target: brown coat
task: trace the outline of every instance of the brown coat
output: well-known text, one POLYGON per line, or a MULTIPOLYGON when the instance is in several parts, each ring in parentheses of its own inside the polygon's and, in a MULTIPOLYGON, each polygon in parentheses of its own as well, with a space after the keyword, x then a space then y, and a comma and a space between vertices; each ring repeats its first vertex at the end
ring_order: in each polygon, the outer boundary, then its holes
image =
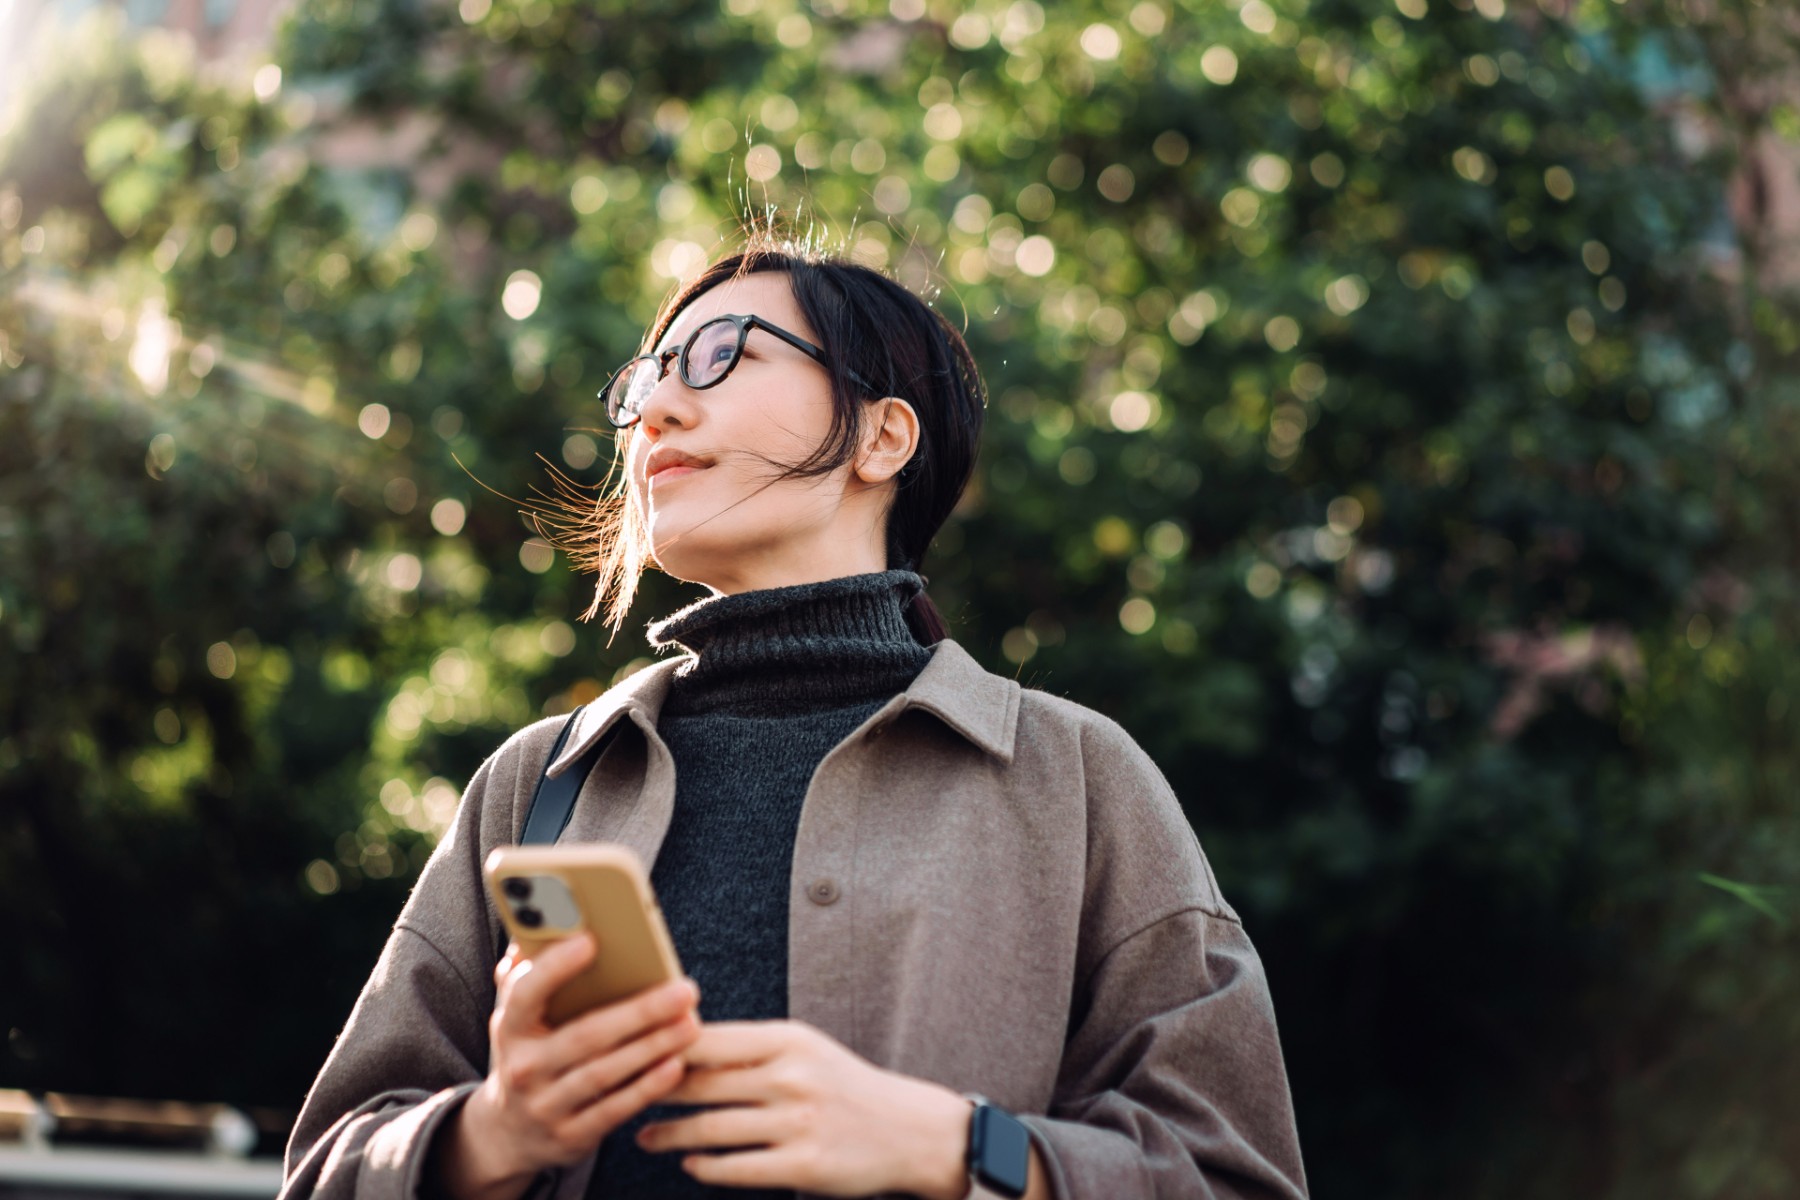
MULTIPOLYGON (((880 1066, 987 1096, 1024 1118, 1043 1153, 1058 1200, 1305 1196, 1301 1157, 1271 1000, 1260 962, 1162 774, 1120 726, 1098 713, 983 670, 958 644, 943 641, 918 679, 823 757, 805 796, 793 859, 789 925, 789 1011, 880 1066)), ((414 1198, 431 1136, 485 1075, 499 921, 481 885, 480 866, 491 847, 514 841, 560 721, 544 720, 514 735, 474 774, 452 827, 431 858, 306 1102, 288 1147, 285 1197, 414 1198)), ((636 727, 613 739, 583 789, 564 841, 622 841, 652 863, 669 824, 676 790, 672 758, 655 727, 676 658, 630 676, 586 709, 553 770, 566 766, 620 719, 636 727)), ((537 1194, 575 1200, 586 1190, 593 1159, 543 1179, 537 1194)))

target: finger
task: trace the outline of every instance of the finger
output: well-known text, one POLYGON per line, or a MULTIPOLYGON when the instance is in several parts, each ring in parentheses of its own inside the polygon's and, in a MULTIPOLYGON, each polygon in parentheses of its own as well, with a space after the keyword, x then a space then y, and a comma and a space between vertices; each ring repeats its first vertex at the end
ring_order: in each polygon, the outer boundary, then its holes
POLYGON ((692 1154, 683 1158, 681 1165, 684 1171, 695 1179, 704 1183, 723 1186, 778 1188, 806 1188, 810 1181, 804 1178, 796 1153, 787 1148, 759 1148, 724 1154, 692 1154))
POLYGON ((499 1002, 502 1013, 501 1026, 507 1032, 521 1035, 543 1026, 545 1006, 557 989, 574 978, 591 963, 597 952, 593 937, 584 931, 559 940, 534 957, 521 960, 507 976, 499 1002))
POLYGON ((659 1062, 633 1080, 573 1115, 563 1127, 571 1142, 596 1145, 610 1132, 665 1096, 680 1081, 684 1068, 681 1056, 674 1055, 659 1062))
POLYGON ((697 1068, 756 1065, 774 1058, 793 1046, 796 1036, 793 1024, 783 1021, 731 1022, 708 1023, 703 1029, 701 1036, 685 1055, 689 1066, 697 1068))
POLYGON ((699 1022, 691 1013, 627 1042, 612 1052, 579 1064, 560 1075, 544 1093, 540 1110, 552 1120, 558 1120, 592 1103, 663 1060, 680 1056, 699 1034, 699 1022))
POLYGON ((497 987, 503 983, 506 977, 517 964, 519 953, 519 948, 516 942, 509 941, 506 950, 494 969, 494 979, 497 987))
POLYGON ((638 1145, 652 1152, 775 1146, 793 1137, 794 1121, 791 1108, 751 1105, 717 1109, 674 1120, 646 1125, 637 1135, 638 1145))
POLYGON ((557 1029, 546 1042, 546 1050, 557 1071, 571 1069, 599 1055, 606 1054, 662 1025, 675 1021, 694 1011, 698 998, 698 987, 690 980, 683 979, 646 989, 624 1000, 595 1009, 557 1029))
POLYGON ((667 1098, 670 1103, 702 1105, 760 1103, 778 1096, 775 1077, 766 1064, 753 1067, 738 1067, 698 1068, 693 1066, 690 1057, 688 1070, 679 1086, 667 1098))

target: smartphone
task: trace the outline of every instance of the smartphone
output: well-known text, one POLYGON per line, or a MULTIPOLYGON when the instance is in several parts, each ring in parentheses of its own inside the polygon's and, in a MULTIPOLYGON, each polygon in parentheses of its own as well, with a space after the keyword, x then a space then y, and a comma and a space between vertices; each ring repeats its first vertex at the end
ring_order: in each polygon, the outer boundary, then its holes
POLYGON ((483 869, 501 918, 524 958, 535 958, 558 940, 585 930, 593 935, 598 950, 594 960, 583 973, 560 988, 549 1000, 545 1014, 549 1024, 558 1025, 596 1006, 618 1001, 650 987, 680 978, 682 972, 646 872, 637 854, 623 845, 590 843, 561 846, 502 846, 491 851, 483 869))

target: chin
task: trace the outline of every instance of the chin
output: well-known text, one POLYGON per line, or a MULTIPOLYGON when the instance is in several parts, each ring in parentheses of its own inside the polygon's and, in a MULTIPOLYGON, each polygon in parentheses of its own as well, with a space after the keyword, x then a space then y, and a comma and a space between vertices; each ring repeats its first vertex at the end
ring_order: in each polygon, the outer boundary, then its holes
POLYGON ((679 580, 721 590, 731 590, 740 582, 744 570, 780 544, 772 543, 767 530, 756 527, 755 523, 714 520, 676 529, 671 526, 652 527, 650 540, 653 561, 663 573, 679 580))
POLYGON ((720 561, 725 548, 717 544, 717 539, 709 536, 710 530, 680 531, 662 531, 653 529, 651 534, 652 560, 660 572, 685 582, 707 584, 709 575, 720 561))

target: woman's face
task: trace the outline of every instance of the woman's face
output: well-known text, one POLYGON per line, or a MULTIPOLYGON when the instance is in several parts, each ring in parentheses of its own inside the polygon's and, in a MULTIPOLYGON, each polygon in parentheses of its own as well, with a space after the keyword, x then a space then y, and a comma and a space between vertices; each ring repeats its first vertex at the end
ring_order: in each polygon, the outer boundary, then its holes
MULTIPOLYGON (((626 462, 632 497, 644 519, 656 564, 671 575, 727 593, 885 569, 883 496, 849 464, 823 476, 780 478, 780 466, 804 462, 830 434, 833 407, 830 380, 824 365, 769 332, 751 329, 738 364, 721 383, 701 391, 686 386, 676 361, 642 406, 641 421, 630 430, 626 462)), ((693 331, 716 315, 756 315, 818 346, 819 340, 794 298, 785 272, 763 272, 718 284, 689 302, 652 350, 678 349, 693 331)))

